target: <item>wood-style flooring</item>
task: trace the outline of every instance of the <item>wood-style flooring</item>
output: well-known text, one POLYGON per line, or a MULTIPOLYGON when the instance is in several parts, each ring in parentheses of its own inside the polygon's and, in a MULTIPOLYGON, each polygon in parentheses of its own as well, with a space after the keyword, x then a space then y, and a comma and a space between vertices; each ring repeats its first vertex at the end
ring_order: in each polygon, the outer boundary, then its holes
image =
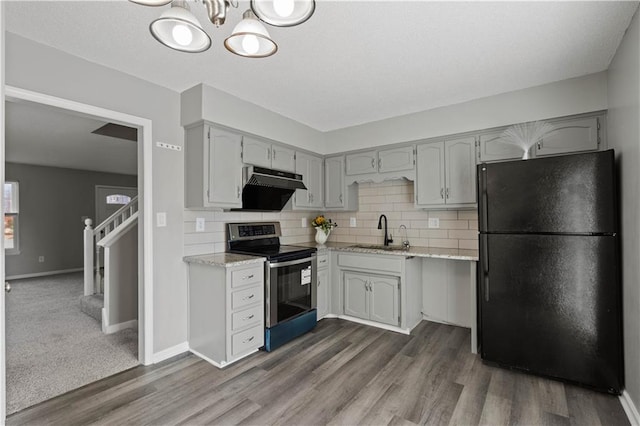
POLYGON ((479 356, 469 353, 470 334, 467 329, 423 321, 409 336, 336 319, 325 319, 310 333, 271 353, 260 352, 221 370, 192 355, 183 355, 153 366, 140 366, 60 396, 15 414, 7 419, 7 425, 32 424, 82 425, 86 424, 125 425, 223 424, 272 425, 358 424, 373 425, 451 424, 470 425, 629 425, 628 420, 617 397, 530 375, 484 365, 479 356))

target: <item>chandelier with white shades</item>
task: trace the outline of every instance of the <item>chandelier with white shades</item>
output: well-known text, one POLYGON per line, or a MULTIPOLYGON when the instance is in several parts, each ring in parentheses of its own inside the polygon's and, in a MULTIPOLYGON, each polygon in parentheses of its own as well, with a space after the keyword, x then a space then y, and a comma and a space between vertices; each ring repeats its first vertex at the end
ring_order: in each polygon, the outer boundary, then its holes
MULTIPOLYGON (((298 25, 308 20, 315 11, 315 0, 251 0, 249 9, 243 13, 243 19, 236 25, 231 34, 224 42, 226 49, 233 53, 244 57, 261 58, 273 55, 278 49, 277 45, 271 38, 263 22, 272 26, 285 27, 298 25)), ((194 53, 206 51, 211 45, 211 39, 191 12, 187 0, 129 0, 135 3, 147 6, 163 6, 171 3, 171 7, 151 23, 149 29, 155 39, 166 46, 179 51, 194 53)), ((193 0, 196 4, 201 3, 205 6, 209 20, 217 27, 224 24, 230 7, 238 8, 237 0, 193 0)))

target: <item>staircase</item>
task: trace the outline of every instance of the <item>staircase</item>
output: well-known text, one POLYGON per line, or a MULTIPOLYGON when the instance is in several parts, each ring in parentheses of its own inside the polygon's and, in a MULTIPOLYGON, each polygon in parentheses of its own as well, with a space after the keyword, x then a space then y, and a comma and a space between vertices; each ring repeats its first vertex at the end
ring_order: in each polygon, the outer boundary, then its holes
MULTIPOLYGON (((130 284, 132 283, 120 283, 117 276, 109 281, 111 265, 109 259, 118 259, 118 253, 109 253, 118 247, 118 240, 124 237, 137 225, 138 217, 138 197, 136 196, 126 205, 122 207, 95 228, 91 227, 93 221, 89 218, 85 220, 84 239, 84 295, 80 297, 80 305, 82 312, 94 318, 102 324, 103 332, 108 333, 116 331, 124 326, 116 324, 115 328, 108 324, 109 310, 109 295, 105 295, 105 291, 109 292, 109 288, 120 285, 130 284), (105 266, 101 266, 101 255, 104 249, 105 266)), ((137 265, 137 255, 132 261, 128 255, 127 260, 137 265)), ((133 319, 126 323, 134 323, 133 319)), ((137 284, 135 289, 137 293, 137 284)))

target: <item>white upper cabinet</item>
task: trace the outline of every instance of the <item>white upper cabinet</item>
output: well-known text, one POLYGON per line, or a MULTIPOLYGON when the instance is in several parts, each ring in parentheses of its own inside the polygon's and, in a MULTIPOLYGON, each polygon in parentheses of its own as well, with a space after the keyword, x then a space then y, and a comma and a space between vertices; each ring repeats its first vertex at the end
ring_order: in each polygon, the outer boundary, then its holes
POLYGON ((549 133, 536 144, 536 156, 544 156, 583 151, 593 151, 598 150, 600 141, 600 117, 587 117, 553 122, 554 130, 549 133))
POLYGON ((358 206, 358 199, 357 186, 354 184, 350 185, 346 185, 345 178, 345 155, 326 157, 324 161, 325 170, 324 174, 325 180, 325 199, 325 208, 336 210, 357 210, 358 206))
POLYGON ((307 190, 297 189, 294 198, 294 208, 321 208, 324 206, 323 199, 323 162, 322 158, 298 152, 295 160, 295 173, 303 175, 303 182, 307 190))
POLYGON ((346 155, 346 176, 358 175, 376 173, 386 173, 410 170, 414 169, 414 150, 413 146, 407 146, 403 147, 383 150, 374 150, 346 155))
POLYGON ((295 151, 291 149, 252 137, 244 136, 242 146, 243 163, 262 167, 291 172, 295 172, 295 151))
POLYGON ((442 207, 472 207, 476 202, 475 145, 475 137, 463 138, 425 144, 417 146, 417 177, 414 187, 417 207, 429 208, 442 207))
POLYGON ((519 147, 507 142, 502 138, 503 130, 499 131, 480 135, 480 161, 485 162, 503 160, 510 160, 521 159, 524 154, 523 150, 519 147))
POLYGON ((414 146, 406 146, 404 147, 378 151, 378 172, 383 173, 399 171, 410 170, 414 168, 414 146))
POLYGON ((376 173, 378 169, 378 159, 376 150, 346 155, 346 175, 355 175, 372 173, 376 173))
POLYGON ((207 207, 227 209, 228 208, 241 208, 242 171, 241 148, 242 136, 238 134, 219 129, 204 123, 188 128, 185 133, 185 207, 190 208, 198 208, 207 207))

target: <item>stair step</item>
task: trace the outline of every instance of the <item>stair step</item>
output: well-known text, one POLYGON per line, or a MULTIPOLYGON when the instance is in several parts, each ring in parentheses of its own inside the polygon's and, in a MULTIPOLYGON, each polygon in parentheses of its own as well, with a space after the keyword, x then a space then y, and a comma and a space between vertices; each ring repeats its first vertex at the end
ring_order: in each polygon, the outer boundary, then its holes
POLYGON ((102 319, 102 309, 104 305, 104 299, 103 295, 93 294, 95 295, 81 296, 80 299, 80 307, 82 312, 95 319, 100 323, 102 319))

